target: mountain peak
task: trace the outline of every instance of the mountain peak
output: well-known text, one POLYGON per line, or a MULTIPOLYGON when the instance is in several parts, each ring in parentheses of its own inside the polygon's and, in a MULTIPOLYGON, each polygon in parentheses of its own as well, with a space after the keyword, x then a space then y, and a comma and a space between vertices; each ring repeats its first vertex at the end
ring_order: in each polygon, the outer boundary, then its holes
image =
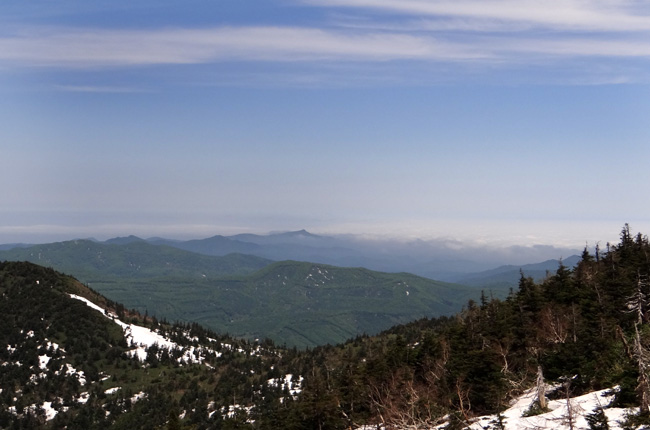
POLYGON ((110 239, 107 240, 103 243, 109 244, 113 244, 120 245, 127 244, 135 242, 144 242, 144 239, 142 239, 138 237, 133 235, 128 235, 130 236, 122 237, 117 237, 110 239))
POLYGON ((301 237, 311 237, 315 238, 320 236, 311 233, 304 229, 302 229, 298 231, 291 231, 283 233, 278 233, 277 236, 301 237))

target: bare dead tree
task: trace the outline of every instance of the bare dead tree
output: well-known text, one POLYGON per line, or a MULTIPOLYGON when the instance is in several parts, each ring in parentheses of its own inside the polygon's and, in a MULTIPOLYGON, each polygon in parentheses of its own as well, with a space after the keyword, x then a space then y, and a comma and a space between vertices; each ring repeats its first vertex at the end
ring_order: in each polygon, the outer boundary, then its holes
POLYGON ((558 309, 551 307, 545 307, 540 313, 540 325, 539 323, 540 338, 544 341, 551 343, 565 343, 568 337, 571 324, 566 315, 563 309, 558 309))
POLYGON ((537 401, 541 410, 546 410, 548 406, 546 396, 546 386, 543 375, 542 368, 541 366, 538 366, 536 386, 537 396, 536 394, 537 401))
POLYGON ((449 359, 450 353, 450 349, 448 344, 445 340, 441 340, 440 344, 441 348, 441 355, 439 359, 432 360, 427 363, 427 370, 425 373, 427 382, 430 386, 434 387, 443 379, 446 372, 446 366, 449 359))
POLYGON ((628 301, 628 309, 636 314, 636 319, 634 325, 634 336, 633 345, 630 347, 619 327, 618 331, 624 342, 629 357, 636 362, 638 371, 638 377, 637 394, 641 413, 650 413, 650 351, 644 346, 641 335, 640 328, 644 322, 644 307, 647 301, 645 293, 643 291, 647 286, 647 280, 637 271, 637 288, 635 293, 628 301))
POLYGON ((509 398, 514 394, 518 394, 527 388, 526 383, 528 376, 525 372, 521 373, 517 373, 511 370, 509 360, 510 351, 514 340, 510 338, 506 338, 501 340, 495 341, 491 345, 491 349, 496 352, 501 359, 502 363, 501 368, 501 372, 504 378, 507 388, 505 392, 505 398, 509 398))
POLYGON ((642 413, 646 413, 650 412, 650 378, 648 374, 648 364, 650 361, 650 354, 646 348, 642 344, 639 329, 637 324, 635 324, 635 336, 633 348, 634 356, 637 362, 639 376, 638 377, 637 393, 639 397, 640 409, 642 413))
POLYGON ((469 395, 470 389, 469 387, 465 387, 462 380, 458 379, 456 381, 456 393, 458 397, 459 401, 459 411, 461 415, 462 415, 466 422, 469 422, 471 418, 470 414, 471 408, 471 404, 469 395))
POLYGON ((510 373, 508 359, 508 355, 510 351, 512 344, 512 340, 507 338, 502 341, 496 341, 493 349, 494 349, 501 358, 503 363, 502 365, 501 372, 502 374, 506 375, 510 373))
POLYGON ((371 386, 371 403, 379 418, 383 427, 387 429, 414 430, 427 430, 443 423, 443 416, 433 405, 433 399, 429 390, 424 386, 419 386, 411 379, 403 379, 404 375, 394 375, 389 382, 385 384, 371 386))
POLYGON ((564 423, 568 426, 569 430, 574 430, 575 426, 577 412, 571 398, 570 381, 568 381, 564 384, 565 388, 565 395, 567 412, 564 418, 564 423))

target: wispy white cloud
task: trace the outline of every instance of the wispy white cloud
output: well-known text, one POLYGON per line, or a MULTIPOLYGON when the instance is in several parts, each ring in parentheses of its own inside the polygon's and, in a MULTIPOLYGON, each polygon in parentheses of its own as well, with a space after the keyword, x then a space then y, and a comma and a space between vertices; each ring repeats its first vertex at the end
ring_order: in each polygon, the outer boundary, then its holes
POLYGON ((618 31, 629 32, 650 30, 650 6, 644 2, 628 0, 556 0, 552 1, 538 0, 445 0, 439 1, 419 0, 302 0, 303 4, 327 7, 340 7, 374 11, 382 11, 424 18, 432 16, 449 20, 444 22, 445 30, 453 29, 456 24, 460 30, 476 29, 481 31, 487 28, 494 30, 501 28, 511 29, 513 22, 530 29, 530 26, 548 29, 568 31, 618 31))
POLYGON ((515 54, 534 55, 543 55, 557 57, 569 57, 578 58, 582 57, 641 58, 650 58, 650 40, 618 39, 570 37, 555 39, 547 39, 536 37, 511 38, 495 37, 485 37, 476 42, 486 48, 494 45, 493 52, 494 56, 498 54, 505 57, 515 54))
MULTIPOLYGON (((224 27, 205 29, 172 29, 135 31, 53 28, 0 38, 0 65, 11 66, 86 67, 94 68, 157 65, 166 64, 198 64, 228 61, 258 61, 303 62, 323 61, 376 62, 403 60, 462 62, 506 61, 510 59, 521 61, 521 55, 546 55, 576 57, 650 57, 650 39, 642 40, 633 37, 617 38, 572 36, 545 38, 538 35, 511 37, 491 34, 459 39, 416 33, 408 34, 403 32, 331 30, 293 27, 224 27)), ((102 90, 79 87, 78 90, 102 90)))
POLYGON ((136 93, 149 92, 141 88, 123 87, 98 86, 78 85, 55 85, 52 89, 59 91, 67 92, 90 93, 114 93, 118 94, 127 93, 136 93))
MULTIPOLYGON (((551 65, 554 69, 553 76, 569 79, 593 74, 594 68, 605 72, 588 78, 599 82, 646 82, 648 78, 645 65, 650 56, 650 4, 628 0, 442 0, 294 0, 297 4, 323 8, 329 18, 309 26, 222 26, 198 28, 181 27, 141 29, 54 27, 3 28, 0 32, 0 71, 28 67, 97 69, 246 62, 282 62, 282 71, 275 74, 268 70, 238 68, 235 80, 253 79, 259 82, 291 79, 291 85, 320 85, 324 82, 386 82, 446 78, 464 70, 488 70, 551 65), (561 66, 559 61, 571 60, 571 69, 561 66)), ((106 92, 130 92, 129 88, 119 88, 92 84, 58 87, 63 91, 106 92)))
POLYGON ((238 60, 251 61, 315 61, 324 60, 379 61, 419 59, 453 60, 483 57, 485 55, 468 46, 400 33, 370 32, 345 32, 308 28, 286 27, 223 27, 207 29, 172 29, 135 31, 53 28, 0 38, 0 63, 39 66, 90 67, 172 64, 191 64, 238 60))

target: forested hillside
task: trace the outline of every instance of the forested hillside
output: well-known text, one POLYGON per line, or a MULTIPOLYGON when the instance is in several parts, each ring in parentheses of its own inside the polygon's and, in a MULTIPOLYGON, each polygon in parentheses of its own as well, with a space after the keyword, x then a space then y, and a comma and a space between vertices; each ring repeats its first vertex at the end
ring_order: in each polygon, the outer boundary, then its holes
POLYGON ((272 264, 251 275, 234 279, 222 279, 206 283, 211 287, 194 306, 185 306, 184 319, 192 319, 211 328, 247 338, 271 338, 277 343, 302 348, 343 342, 360 334, 375 334, 394 325, 407 322, 426 316, 451 315, 461 308, 468 298, 477 295, 477 290, 459 285, 440 282, 405 273, 390 274, 359 268, 344 268, 312 263, 286 261, 272 264))
POLYGON ((186 428, 231 428, 257 414, 272 415, 266 411, 280 409, 300 391, 301 378, 284 372, 294 361, 293 351, 278 351, 270 344, 252 344, 208 331, 197 325, 172 325, 142 316, 104 298, 73 279, 33 264, 4 262, 0 267, 0 429, 144 429, 181 428, 181 421, 186 428), (88 299, 105 309, 100 311, 83 302, 88 299))
MULTIPOLYGON (((597 389, 617 387, 614 405, 640 406, 641 416, 634 418, 641 423, 647 420, 650 400, 650 326, 648 320, 650 285, 650 245, 646 236, 631 235, 627 225, 622 231, 620 243, 592 253, 585 251, 574 271, 562 266, 540 284, 522 276, 518 291, 514 291, 504 300, 483 298, 468 303, 464 311, 451 318, 426 319, 394 328, 376 337, 361 337, 340 346, 319 348, 311 352, 313 367, 307 376, 301 402, 314 401, 318 408, 312 419, 324 428, 340 428, 361 423, 381 423, 395 429, 424 428, 447 422, 446 428, 465 428, 476 415, 500 412, 510 400, 541 380, 564 384, 561 389, 547 393, 547 397, 574 395, 597 389)), ((529 408, 531 414, 544 412, 544 396, 529 408)))
POLYGON ((108 243, 78 240, 0 251, 0 260, 27 261, 50 267, 74 276, 105 296, 130 308, 173 321, 196 322, 213 330, 251 339, 271 337, 276 343, 304 348, 339 343, 361 334, 375 334, 396 324, 404 323, 426 316, 450 315, 458 311, 467 300, 477 294, 477 289, 432 280, 405 273, 383 273, 360 268, 343 268, 321 264, 290 261, 274 263, 259 257, 237 254, 222 256, 207 256, 162 245, 153 245, 134 237, 114 239, 108 243))
POLYGON ((207 256, 160 245, 153 245, 135 237, 122 240, 115 239, 106 243, 100 243, 89 240, 76 240, 15 248, 0 252, 0 260, 19 261, 28 261, 73 275, 83 282, 92 284, 96 282, 112 282, 118 279, 132 279, 137 280, 167 278, 195 279, 214 278, 226 275, 242 275, 249 274, 268 265, 271 261, 263 258, 235 253, 223 256, 207 256))
MULTIPOLYGON (((622 231, 620 243, 584 253, 574 270, 563 266, 539 283, 522 275, 518 289, 502 300, 485 295, 467 303, 462 312, 451 317, 427 318, 393 328, 376 336, 360 336, 338 346, 325 346, 305 351, 275 349, 271 343, 251 344, 210 333, 198 326, 173 326, 133 314, 71 280, 46 269, 22 263, 4 263, 1 268, 3 346, 1 354, 0 428, 67 428, 236 429, 346 429, 372 425, 387 429, 468 428, 480 414, 496 414, 494 420, 482 427, 514 429, 501 414, 512 399, 532 388, 536 389, 526 415, 544 414, 551 405, 547 400, 575 396, 596 390, 611 389, 612 400, 598 405, 593 411, 580 411, 589 418, 591 429, 632 428, 650 424, 650 333, 648 299, 650 292, 650 244, 644 235, 632 235, 627 225, 622 231), (162 343, 138 348, 114 319, 145 324, 167 339, 162 343), (607 422, 607 411, 617 405, 635 411, 622 424, 607 422), (116 314, 111 318, 68 294, 82 295, 116 314)), ((563 417, 564 428, 569 428, 575 417, 563 417)))

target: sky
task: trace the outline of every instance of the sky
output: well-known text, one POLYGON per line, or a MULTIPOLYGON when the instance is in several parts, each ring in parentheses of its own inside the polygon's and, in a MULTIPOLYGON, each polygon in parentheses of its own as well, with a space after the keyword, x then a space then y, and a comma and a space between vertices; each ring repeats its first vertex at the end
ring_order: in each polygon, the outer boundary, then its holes
POLYGON ((21 242, 33 243, 84 237, 105 238, 128 235, 196 238, 214 235, 306 229, 313 233, 418 238, 452 238, 471 243, 572 245, 616 240, 624 222, 635 232, 650 233, 650 138, 650 3, 637 0, 204 0, 81 1, 7 0, 0 3, 0 208, 0 243, 21 242))

